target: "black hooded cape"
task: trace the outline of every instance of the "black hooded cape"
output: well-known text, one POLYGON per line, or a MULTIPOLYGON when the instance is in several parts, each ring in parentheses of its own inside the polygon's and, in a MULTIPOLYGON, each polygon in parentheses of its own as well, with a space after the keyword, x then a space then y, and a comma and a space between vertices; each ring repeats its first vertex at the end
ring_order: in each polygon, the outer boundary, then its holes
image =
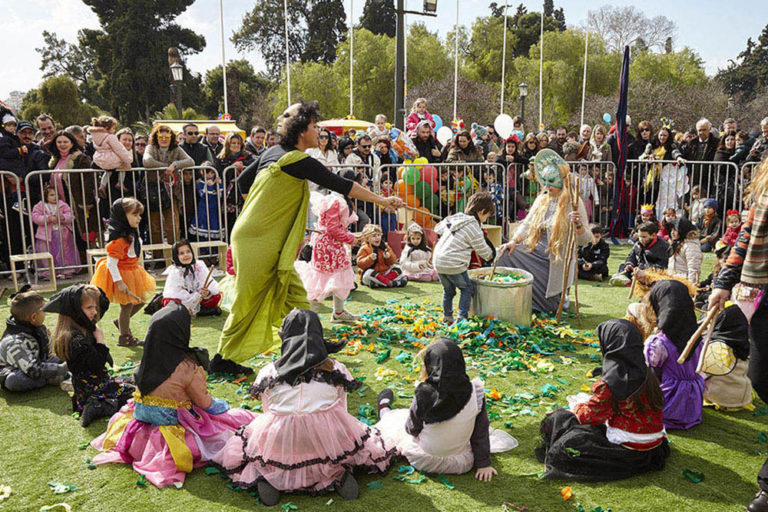
POLYGON ((424 364, 428 378, 415 389, 415 398, 424 423, 434 423, 448 420, 460 412, 468 402, 473 393, 473 386, 469 377, 466 373, 466 367, 462 351, 455 341, 447 338, 439 338, 428 345, 424 357, 424 364))
POLYGON ((647 368, 643 352, 643 342, 641 333, 635 325, 624 319, 615 319, 601 323, 596 330, 598 336, 603 359, 601 379, 606 382, 616 400, 620 402, 625 400, 639 390, 643 385, 647 376, 647 368))
POLYGON ((672 341, 679 353, 683 352, 688 341, 697 329, 697 322, 693 302, 690 296, 688 288, 681 282, 674 280, 665 280, 654 283, 649 294, 649 299, 657 318, 658 328, 672 341))

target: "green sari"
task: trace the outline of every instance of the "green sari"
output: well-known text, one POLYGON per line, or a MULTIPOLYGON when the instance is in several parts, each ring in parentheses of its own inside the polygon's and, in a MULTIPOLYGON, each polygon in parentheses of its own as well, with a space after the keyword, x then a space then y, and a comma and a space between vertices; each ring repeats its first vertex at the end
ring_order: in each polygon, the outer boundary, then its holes
POLYGON ((306 180, 293 177, 283 171, 282 167, 310 157, 304 153, 294 149, 258 173, 232 231, 231 244, 236 275, 235 279, 233 303, 219 342, 218 352, 223 357, 239 363, 276 346, 277 331, 284 317, 294 308, 310 308, 304 287, 293 266, 306 228, 309 198, 309 188, 306 180))

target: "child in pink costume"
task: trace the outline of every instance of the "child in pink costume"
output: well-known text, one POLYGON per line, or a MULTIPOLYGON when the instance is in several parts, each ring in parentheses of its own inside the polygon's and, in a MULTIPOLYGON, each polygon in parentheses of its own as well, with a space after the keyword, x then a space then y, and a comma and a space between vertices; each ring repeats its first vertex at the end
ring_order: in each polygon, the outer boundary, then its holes
POLYGON ((344 302, 355 287, 355 274, 351 264, 351 254, 346 245, 354 245, 357 241, 356 237, 348 231, 346 226, 357 221, 357 215, 351 211, 344 197, 336 193, 325 195, 312 191, 310 200, 313 214, 318 218, 316 227, 319 233, 313 233, 310 244, 313 248, 311 262, 296 261, 294 265, 307 291, 307 296, 314 309, 329 296, 333 296, 333 313, 331 321, 335 323, 358 321, 360 317, 344 310, 344 302))
POLYGON ((401 254, 400 260, 400 264, 403 270, 403 274, 407 277, 409 281, 416 281, 429 282, 438 281, 438 275, 432 264, 432 251, 426 239, 424 230, 417 223, 412 223, 407 230, 405 239, 406 245, 401 254))

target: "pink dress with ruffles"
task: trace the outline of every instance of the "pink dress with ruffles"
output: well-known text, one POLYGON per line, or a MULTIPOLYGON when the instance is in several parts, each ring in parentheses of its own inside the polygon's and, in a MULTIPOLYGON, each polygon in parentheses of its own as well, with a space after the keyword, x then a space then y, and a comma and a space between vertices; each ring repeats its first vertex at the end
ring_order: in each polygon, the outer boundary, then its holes
POLYGON ((335 361, 332 373, 313 370, 310 377, 303 378, 294 386, 279 380, 273 362, 259 372, 252 389, 261 393, 264 412, 248 425, 239 429, 214 460, 231 478, 234 484, 246 490, 255 489, 258 480, 265 480, 279 491, 307 493, 314 495, 330 491, 338 487, 348 469, 364 468, 372 472, 386 472, 396 454, 394 445, 389 444, 377 429, 361 422, 347 412, 347 399, 345 387, 350 390, 357 382, 342 363, 335 361))
POLYGON ((311 195, 312 212, 318 219, 316 228, 322 233, 314 233, 311 238, 312 252, 312 262, 296 261, 294 266, 302 281, 310 301, 320 302, 332 295, 344 300, 355 287, 355 274, 351 264, 351 256, 347 245, 352 245, 356 238, 346 229, 349 224, 357 221, 357 216, 350 211, 344 198, 336 193, 324 195, 313 191, 311 195))
POLYGON ((110 419, 107 431, 92 441, 91 446, 103 451, 93 459, 94 464, 115 463, 132 464, 134 470, 145 476, 148 481, 158 487, 183 484, 186 474, 195 468, 207 465, 224 446, 237 428, 249 423, 255 416, 249 411, 242 409, 230 409, 225 401, 211 398, 206 386, 206 375, 202 368, 191 362, 185 361, 179 364, 171 376, 149 395, 143 396, 137 391, 129 402, 110 419))

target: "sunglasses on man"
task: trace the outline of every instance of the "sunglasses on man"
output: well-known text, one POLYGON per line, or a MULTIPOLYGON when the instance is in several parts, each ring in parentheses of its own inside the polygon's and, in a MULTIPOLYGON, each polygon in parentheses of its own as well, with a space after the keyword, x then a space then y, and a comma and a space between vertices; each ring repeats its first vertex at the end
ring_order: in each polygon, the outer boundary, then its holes
POLYGON ((199 134, 198 130, 193 132, 186 132, 186 135, 189 136, 195 136, 199 134))
POLYGON ((371 145, 369 144, 367 145, 361 145, 359 146, 363 149, 370 149, 371 147, 371 145))

